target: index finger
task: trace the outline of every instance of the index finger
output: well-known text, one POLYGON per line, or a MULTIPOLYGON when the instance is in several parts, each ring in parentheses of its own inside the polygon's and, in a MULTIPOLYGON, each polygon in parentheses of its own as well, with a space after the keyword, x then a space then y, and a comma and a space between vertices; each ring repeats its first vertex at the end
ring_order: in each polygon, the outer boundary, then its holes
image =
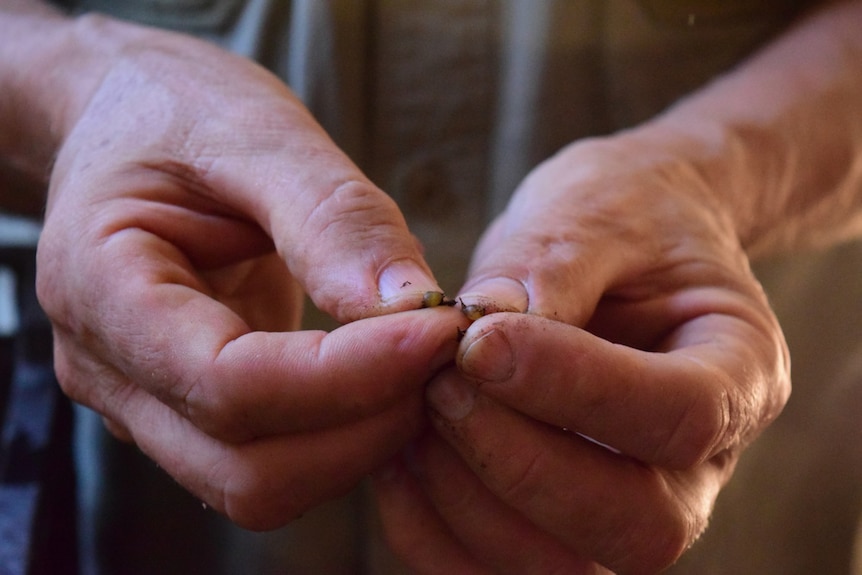
MULTIPOLYGON (((59 340, 77 342, 67 354, 94 355, 93 363, 110 367, 100 368, 96 375, 139 386, 215 437, 232 441, 326 427, 356 421, 388 409, 407 394, 417 393, 438 368, 453 361, 457 345, 458 328, 466 326, 466 319, 455 309, 443 308, 409 311, 355 321, 332 331, 269 332, 253 330, 239 315, 207 293, 207 286, 188 269, 180 256, 167 257, 175 248, 141 231, 129 231, 115 235, 107 246, 94 248, 94 257, 135 263, 97 275, 84 273, 90 289, 80 290, 74 315, 55 313, 59 340), (166 257, 135 260, 130 258, 145 249, 160 249, 166 257), (99 256, 103 248, 111 256, 99 256)), ((93 381, 93 369, 62 369, 84 360, 58 357, 58 375, 71 396, 90 404, 124 400, 104 382, 93 381)))
POLYGON ((689 468, 723 450, 747 442, 780 412, 789 394, 789 375, 782 339, 770 336, 769 323, 746 321, 738 315, 714 313, 695 317, 685 322, 666 338, 665 351, 649 352, 609 342, 579 328, 539 317, 519 314, 495 314, 478 320, 466 333, 458 358, 459 368, 481 387, 481 392, 531 417, 584 435, 642 461, 677 468, 689 468))

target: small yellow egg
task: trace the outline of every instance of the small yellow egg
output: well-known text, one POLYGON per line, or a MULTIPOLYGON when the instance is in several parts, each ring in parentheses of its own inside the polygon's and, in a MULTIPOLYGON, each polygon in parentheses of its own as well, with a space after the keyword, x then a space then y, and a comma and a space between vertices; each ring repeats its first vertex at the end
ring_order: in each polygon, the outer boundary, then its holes
POLYGON ((443 293, 434 291, 428 291, 423 294, 422 307, 425 308, 436 307, 440 305, 444 301, 445 297, 443 293))
POLYGON ((462 302, 462 311, 466 317, 472 321, 477 320, 485 315, 486 311, 485 307, 473 304, 469 305, 464 305, 462 302))

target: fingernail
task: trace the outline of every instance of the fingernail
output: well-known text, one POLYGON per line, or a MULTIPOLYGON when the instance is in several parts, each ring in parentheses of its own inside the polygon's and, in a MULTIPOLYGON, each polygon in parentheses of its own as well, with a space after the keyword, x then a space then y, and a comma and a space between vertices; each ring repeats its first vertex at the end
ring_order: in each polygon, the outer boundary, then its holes
POLYGON ((378 289, 380 296, 384 303, 388 303, 404 297, 415 299, 420 302, 423 295, 428 292, 440 292, 441 288, 425 269, 416 262, 408 259, 401 259, 390 263, 378 276, 378 289))
POLYGON ((462 373, 470 378, 484 382, 500 382, 508 380, 513 375, 515 368, 514 353, 508 337, 500 329, 493 329, 479 336, 468 344, 460 359, 459 366, 462 373))
POLYGON ((437 378, 430 383, 426 392, 426 397, 431 408, 442 417, 450 421, 459 421, 465 418, 472 410, 474 404, 476 392, 474 387, 461 379, 456 372, 450 372, 437 378))
POLYGON ((465 307, 483 309, 483 315, 498 312, 526 312, 529 306, 529 300, 526 288, 522 282, 506 277, 495 277, 480 280, 465 287, 459 295, 459 299, 465 307))

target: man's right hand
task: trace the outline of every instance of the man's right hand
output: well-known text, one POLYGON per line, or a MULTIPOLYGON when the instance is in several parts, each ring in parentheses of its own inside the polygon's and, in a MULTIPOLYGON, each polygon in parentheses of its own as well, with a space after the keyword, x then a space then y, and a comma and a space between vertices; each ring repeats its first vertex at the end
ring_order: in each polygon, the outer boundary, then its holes
POLYGON ((193 493, 246 528, 269 528, 281 525, 319 502, 342 493, 398 450, 421 425, 423 384, 453 358, 461 315, 452 309, 391 313, 420 308, 424 291, 439 290, 396 205, 346 158, 285 86, 262 68, 202 41, 93 16, 70 20, 40 12, 20 17, 20 4, 0 4, 0 19, 32 26, 30 43, 20 30, 0 50, 10 56, 0 71, 7 93, 0 106, 25 148, 40 152, 15 160, 21 165, 54 155, 43 234, 38 247, 38 295, 55 328, 55 364, 66 394, 102 414, 116 435, 132 441, 193 493), (298 331, 303 292, 344 326, 330 333, 298 331))

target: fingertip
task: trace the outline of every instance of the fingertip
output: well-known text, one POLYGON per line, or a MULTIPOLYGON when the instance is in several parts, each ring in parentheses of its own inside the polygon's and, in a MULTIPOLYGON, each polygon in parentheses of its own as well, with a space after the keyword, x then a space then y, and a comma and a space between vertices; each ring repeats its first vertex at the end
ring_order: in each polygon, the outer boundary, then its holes
POLYGON ((468 332, 462 345, 458 358, 458 367, 465 376, 480 382, 502 382, 511 378, 515 371, 516 366, 514 352, 510 341, 504 330, 496 326, 487 329, 483 329, 476 334, 468 332))
POLYGON ((456 371, 450 370, 441 374, 430 383, 426 390, 426 398, 431 409, 444 420, 450 422, 458 422, 468 417, 473 408, 477 392, 475 386, 463 380, 456 371))
POLYGON ((426 294, 431 293, 442 293, 442 289, 433 277, 427 267, 414 260, 405 258, 393 261, 386 265, 378 275, 377 282, 381 308, 385 313, 421 308, 426 294))
POLYGON ((499 276, 497 277, 485 278, 469 284, 463 289, 458 298, 461 303, 462 309, 471 320, 493 313, 504 312, 514 312, 525 313, 529 308, 529 297, 527 289, 523 282, 509 277, 499 276))
POLYGON ((292 274, 304 288, 316 306, 342 323, 421 307, 423 293, 441 290, 422 255, 422 251, 397 205, 390 197, 360 174, 354 173, 345 177, 323 176, 313 178, 294 209, 285 212, 281 203, 280 219, 270 222, 273 237, 292 274))
MULTIPOLYGON (((375 346, 390 350, 389 354, 396 363, 400 357, 409 360, 412 369, 422 366, 421 370, 428 373, 428 378, 455 363, 460 341, 469 323, 461 313, 451 307, 438 306, 426 309, 412 309, 396 314, 390 314, 357 322, 355 326, 357 333, 345 326, 329 334, 354 334, 349 337, 360 337, 363 341, 370 338, 374 340, 375 346), (368 332, 369 326, 374 331, 368 332)), ((389 368, 399 365, 393 362, 389 368)))

